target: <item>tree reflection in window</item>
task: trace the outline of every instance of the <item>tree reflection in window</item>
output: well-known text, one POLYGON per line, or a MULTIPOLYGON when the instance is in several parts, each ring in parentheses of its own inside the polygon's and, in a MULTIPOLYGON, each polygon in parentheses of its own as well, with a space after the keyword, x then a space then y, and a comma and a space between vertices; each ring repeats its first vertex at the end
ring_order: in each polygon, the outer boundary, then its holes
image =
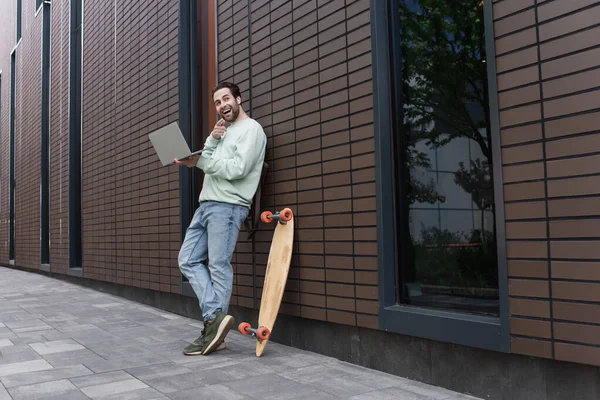
POLYGON ((392 2, 397 7, 396 68, 401 87, 397 91, 402 112, 401 127, 395 133, 398 154, 400 255, 401 302, 415 305, 494 314, 498 313, 498 279, 492 158, 483 4, 480 0, 397 0, 392 2))

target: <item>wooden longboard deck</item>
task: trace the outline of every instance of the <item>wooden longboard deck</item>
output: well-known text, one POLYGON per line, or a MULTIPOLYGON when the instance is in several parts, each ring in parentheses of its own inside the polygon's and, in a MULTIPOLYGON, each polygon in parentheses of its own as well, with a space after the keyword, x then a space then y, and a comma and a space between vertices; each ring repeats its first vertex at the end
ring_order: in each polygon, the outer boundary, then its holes
MULTIPOLYGON (((271 332, 279 311, 288 276, 292 254, 294 233, 294 217, 284 225, 274 220, 276 226, 271 245, 266 271, 264 285, 261 300, 258 323, 258 327, 267 327, 271 332)), ((268 339, 256 342, 256 356, 260 357, 265 349, 268 339)))

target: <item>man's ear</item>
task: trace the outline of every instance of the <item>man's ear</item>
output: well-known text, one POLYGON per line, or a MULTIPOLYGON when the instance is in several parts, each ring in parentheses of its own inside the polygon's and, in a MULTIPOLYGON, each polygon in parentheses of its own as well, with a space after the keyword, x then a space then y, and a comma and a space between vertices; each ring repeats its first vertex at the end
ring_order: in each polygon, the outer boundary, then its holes
POLYGON ((237 103, 240 104, 241 104, 241 97, 238 97, 237 99, 237 103))

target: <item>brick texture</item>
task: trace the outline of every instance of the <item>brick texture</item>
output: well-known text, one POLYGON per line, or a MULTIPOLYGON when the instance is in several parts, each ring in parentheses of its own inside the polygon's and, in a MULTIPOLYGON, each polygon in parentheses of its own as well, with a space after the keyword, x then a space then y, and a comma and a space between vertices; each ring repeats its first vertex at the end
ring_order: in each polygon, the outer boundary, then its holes
POLYGON ((512 352, 547 358, 600 365, 597 340, 600 279, 597 224, 600 204, 598 157, 600 146, 597 123, 600 116, 599 34, 597 25, 600 20, 600 1, 577 1, 559 0, 543 2, 502 0, 493 3, 496 44, 506 222, 512 345, 512 352))
POLYGON ((15 263, 30 268, 39 268, 41 260, 40 249, 40 183, 41 178, 40 159, 41 152, 32 149, 41 149, 41 109, 40 105, 41 91, 41 53, 42 13, 35 14, 35 0, 24 0, 22 6, 22 40, 16 54, 17 90, 16 107, 18 118, 15 134, 15 212, 19 218, 15 217, 15 263))
POLYGON ((9 198, 8 193, 9 161, 10 103, 11 61, 10 54, 16 43, 16 2, 11 1, 2 4, 2 13, 0 16, 0 55, 1 84, 0 101, 0 184, 2 185, 0 189, 0 261, 4 263, 9 263, 9 198))
POLYGON ((149 133, 178 119, 178 76, 177 72, 178 20, 178 2, 174 0, 152 0, 139 9, 136 3, 103 1, 86 3, 85 14, 83 89, 84 106, 83 111, 83 247, 84 273, 86 277, 156 290, 180 293, 180 277, 176 262, 179 245, 179 169, 161 166, 147 137, 149 133))
MULTIPOLYGON (((84 8, 83 57, 82 209, 83 272, 85 277, 180 294, 180 276, 176 261, 179 244, 179 175, 177 169, 161 167, 147 137, 150 132, 178 119, 178 2, 174 0, 153 0, 140 9, 130 2, 102 0, 94 3, 86 3, 84 8)), ((35 0, 23 0, 22 39, 16 53, 17 80, 15 153, 16 208, 15 265, 40 269, 40 173, 39 162, 41 111, 41 78, 42 12, 35 14, 35 0)), ((69 182, 69 75, 70 9, 68 1, 56 1, 51 4, 50 159, 50 264, 52 272, 65 273, 69 270, 68 252, 69 182)), ((2 224, 0 260, 8 264, 9 212, 8 181, 10 114, 10 53, 15 44, 16 7, 9 1, 2 15, 1 33, 2 107, 0 123, 2 135, 0 211, 2 224)))
MULTIPOLYGON (((293 315, 351 325, 377 327, 377 294, 374 159, 369 1, 310 1, 261 1, 245 2, 219 1, 217 10, 219 81, 232 80, 242 88, 243 105, 250 115, 261 123, 268 136, 266 160, 270 167, 263 194, 262 208, 274 210, 290 207, 296 215, 296 232, 292 262, 281 312, 293 315)), ((247 240, 242 232, 235 257, 236 279, 232 304, 259 308, 264 275, 274 227, 262 224, 253 241, 247 240)))

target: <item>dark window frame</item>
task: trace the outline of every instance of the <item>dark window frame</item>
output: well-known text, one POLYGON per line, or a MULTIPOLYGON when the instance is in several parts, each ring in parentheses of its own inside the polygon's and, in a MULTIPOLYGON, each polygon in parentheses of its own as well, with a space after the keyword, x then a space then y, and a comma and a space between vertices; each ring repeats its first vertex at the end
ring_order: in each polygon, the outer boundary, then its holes
POLYGON ((69 273, 76 275, 81 275, 82 261, 82 154, 82 94, 83 54, 83 0, 72 0, 70 4, 70 67, 69 98, 69 233, 69 273))
POLYGON ((50 174, 50 153, 50 75, 51 5, 49 1, 39 0, 40 4, 43 5, 42 36, 42 60, 41 83, 41 206, 40 212, 41 222, 41 250, 40 248, 41 265, 47 269, 50 262, 50 174))
POLYGON ((16 45, 11 54, 11 71, 10 104, 10 121, 9 154, 9 239, 9 262, 14 265, 15 255, 15 151, 16 119, 15 115, 16 111, 16 51, 18 46, 16 45))
MULTIPOLYGON (((201 136, 204 131, 206 116, 201 113, 189 113, 184 110, 199 110, 204 101, 198 94, 204 92, 203 78, 198 75, 198 63, 202 60, 204 55, 200 50, 204 43, 204 38, 199 32, 198 25, 203 29, 204 19, 204 10, 198 8, 196 0, 179 0, 179 54, 178 65, 180 90, 179 95, 180 108, 179 119, 180 128, 187 143, 193 148, 200 148, 203 143, 201 136)), ((198 198, 201 188, 200 182, 202 174, 199 169, 180 168, 180 242, 184 240, 186 231, 198 206, 198 198)), ((190 297, 196 296, 187 278, 181 274, 181 294, 190 297)))
MULTIPOLYGON (((390 1, 371 0, 371 33, 373 73, 375 141, 375 156, 377 199, 377 240, 379 287, 379 326, 381 330, 446 342, 504 352, 510 352, 510 337, 509 326, 505 232, 503 207, 497 207, 495 216, 497 237, 500 313, 498 317, 491 317, 452 311, 421 308, 397 304, 398 263, 400 259, 397 246, 397 230, 394 216, 398 203, 395 195, 394 154, 392 138, 395 111, 392 100, 394 92, 391 62, 394 50, 391 45, 392 21, 390 17, 390 1)), ((495 201, 499 205, 503 205, 502 174, 500 151, 496 75, 495 62, 488 64, 489 100, 491 115, 495 201)), ((491 0, 485 0, 484 7, 487 60, 495 60, 491 0)))
POLYGON ((16 42, 18 43, 22 36, 22 0, 17 0, 16 11, 17 11, 16 32, 16 42))

